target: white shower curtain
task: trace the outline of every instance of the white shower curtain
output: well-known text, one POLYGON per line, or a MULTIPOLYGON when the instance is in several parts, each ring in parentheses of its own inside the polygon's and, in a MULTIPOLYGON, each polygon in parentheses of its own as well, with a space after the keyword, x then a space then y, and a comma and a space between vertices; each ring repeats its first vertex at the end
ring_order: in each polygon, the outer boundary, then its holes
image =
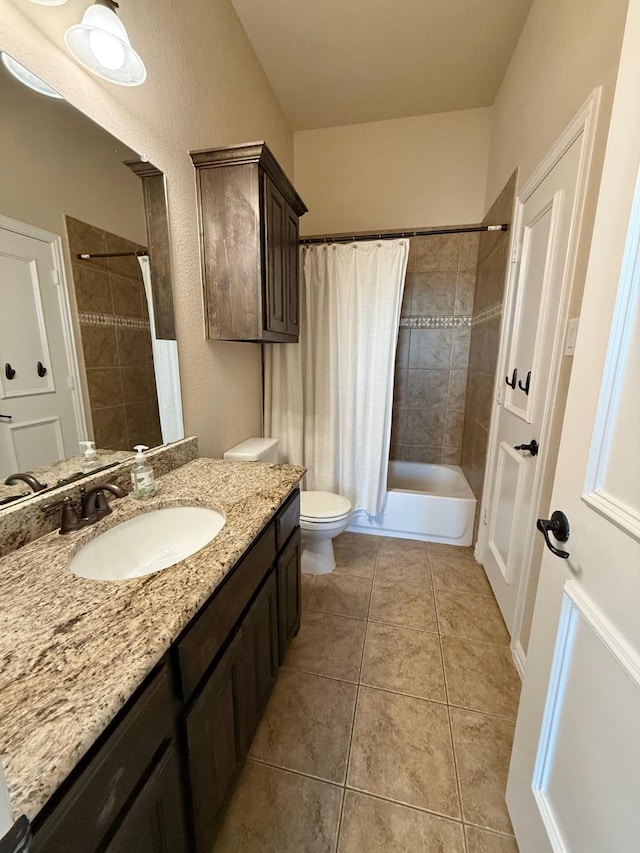
POLYGON ((346 244, 317 245, 303 248, 300 311, 300 343, 265 346, 265 435, 279 438, 281 452, 289 462, 307 466, 306 489, 333 491, 348 497, 356 511, 375 517, 384 510, 390 441, 395 357, 401 304, 409 246, 408 239, 346 244))
POLYGON ((175 340, 156 339, 155 320, 151 281, 150 265, 148 256, 139 256, 138 259, 142 273, 149 315, 152 341, 152 350, 158 400, 161 429, 163 444, 184 438, 180 377, 179 373, 177 343, 175 340))

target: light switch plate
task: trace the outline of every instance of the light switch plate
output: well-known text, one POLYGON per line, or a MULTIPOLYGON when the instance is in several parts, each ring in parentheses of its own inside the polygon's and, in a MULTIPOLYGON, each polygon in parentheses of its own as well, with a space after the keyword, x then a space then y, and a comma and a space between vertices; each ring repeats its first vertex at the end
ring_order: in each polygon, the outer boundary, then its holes
POLYGON ((564 353, 565 356, 574 356, 577 335, 579 322, 579 318, 573 318, 568 321, 566 333, 564 353))

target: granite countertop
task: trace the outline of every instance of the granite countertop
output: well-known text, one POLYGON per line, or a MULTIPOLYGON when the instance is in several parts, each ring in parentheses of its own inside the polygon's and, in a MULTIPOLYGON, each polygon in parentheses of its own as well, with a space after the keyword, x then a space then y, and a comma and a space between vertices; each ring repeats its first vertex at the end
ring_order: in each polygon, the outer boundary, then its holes
POLYGON ((0 559, 0 593, 2 604, 0 642, 0 748, 14 813, 33 818, 137 688, 304 475, 304 469, 294 466, 198 459, 159 478, 157 496, 142 502, 130 497, 112 501, 113 513, 93 526, 67 536, 51 533, 0 559), (184 561, 156 574, 127 581, 96 581, 75 577, 67 566, 80 547, 106 529, 138 514, 161 507, 198 504, 225 512, 226 526, 210 544, 184 561))

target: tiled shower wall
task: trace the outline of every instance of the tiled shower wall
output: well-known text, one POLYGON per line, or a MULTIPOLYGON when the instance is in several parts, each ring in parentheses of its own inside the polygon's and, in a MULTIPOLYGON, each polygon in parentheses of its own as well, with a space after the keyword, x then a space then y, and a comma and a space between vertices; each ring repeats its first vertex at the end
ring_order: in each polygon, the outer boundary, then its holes
MULTIPOLYGON (((476 283, 471 332, 462 451, 462 466, 466 477, 478 501, 478 513, 484 482, 484 476, 488 444, 488 435, 492 406, 495 374, 499 348, 501 322, 506 279, 509 266, 510 232, 488 232, 480 235, 476 283)), ((484 224, 511 224, 516 186, 516 174, 514 173, 485 217, 484 224)))
POLYGON ((391 446, 391 458, 398 460, 459 465, 461 460, 467 370, 478 248, 478 234, 450 234, 417 237, 411 239, 400 325, 396 366, 391 446))
POLYGON ((153 368, 150 325, 140 268, 136 257, 97 259, 85 261, 76 260, 76 254, 137 251, 146 248, 71 217, 65 217, 72 263, 72 268, 95 441, 97 447, 107 449, 131 449, 136 443, 153 447, 161 443, 161 437, 155 378, 153 368))

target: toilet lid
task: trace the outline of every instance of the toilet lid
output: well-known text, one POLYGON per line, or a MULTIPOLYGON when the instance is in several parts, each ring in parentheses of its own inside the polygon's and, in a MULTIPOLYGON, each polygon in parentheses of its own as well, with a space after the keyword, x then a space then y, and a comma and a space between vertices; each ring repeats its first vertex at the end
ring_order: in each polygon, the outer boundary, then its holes
POLYGON ((301 506, 300 518, 304 520, 311 520, 328 521, 343 517, 351 512, 352 507, 349 500, 342 496, 330 492, 314 491, 302 491, 300 496, 301 506))

